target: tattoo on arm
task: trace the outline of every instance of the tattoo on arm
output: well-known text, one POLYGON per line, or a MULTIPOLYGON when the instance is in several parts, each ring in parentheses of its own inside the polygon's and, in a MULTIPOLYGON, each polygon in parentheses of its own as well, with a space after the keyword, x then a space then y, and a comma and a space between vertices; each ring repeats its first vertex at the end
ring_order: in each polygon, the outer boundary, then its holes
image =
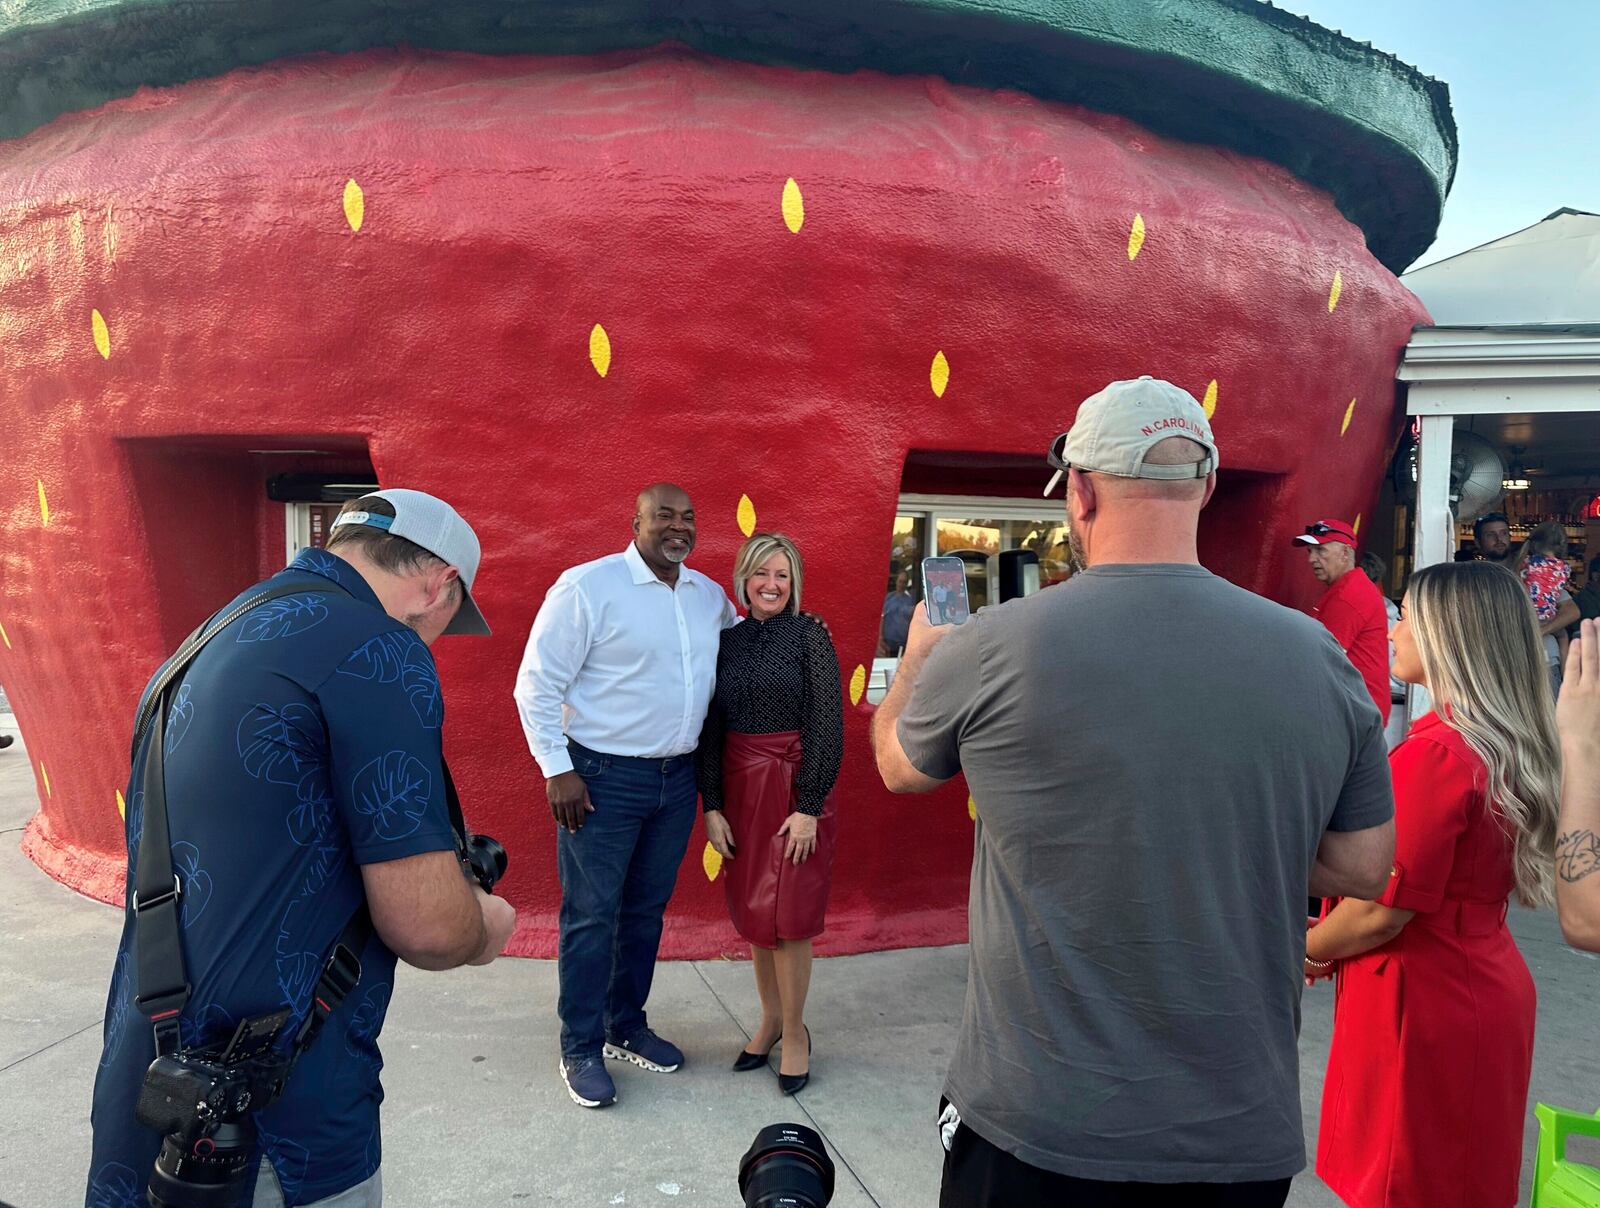
POLYGON ((1575 883, 1600 870, 1600 838, 1593 830, 1575 830, 1561 834, 1558 838, 1556 848, 1556 865, 1558 874, 1563 881, 1575 883))

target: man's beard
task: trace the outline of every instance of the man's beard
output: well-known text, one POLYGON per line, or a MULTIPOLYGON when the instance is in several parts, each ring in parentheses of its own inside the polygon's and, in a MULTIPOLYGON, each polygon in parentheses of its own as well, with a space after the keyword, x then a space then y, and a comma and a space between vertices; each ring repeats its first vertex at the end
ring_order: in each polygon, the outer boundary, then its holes
POLYGON ((1086 552, 1080 537, 1075 528, 1069 520, 1067 527, 1067 539, 1069 554, 1069 573, 1074 574, 1088 567, 1086 552))
POLYGON ((679 551, 662 547, 662 555, 665 560, 676 565, 684 562, 692 551, 691 547, 686 547, 679 551))

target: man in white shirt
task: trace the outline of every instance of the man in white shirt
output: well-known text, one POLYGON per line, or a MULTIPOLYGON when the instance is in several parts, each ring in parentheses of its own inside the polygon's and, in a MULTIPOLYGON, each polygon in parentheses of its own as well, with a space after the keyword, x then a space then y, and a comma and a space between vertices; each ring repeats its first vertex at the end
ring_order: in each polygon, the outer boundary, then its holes
POLYGON ((558 829, 558 868, 562 891, 559 955, 562 1076, 571 1098, 582 1107, 603 1107, 617 1098, 604 1058, 626 1060, 656 1072, 674 1072, 684 1061, 680 1050, 648 1029, 644 1007, 652 982, 664 913, 694 825, 697 794, 692 758, 712 696, 721 631, 739 619, 725 591, 712 580, 682 565, 695 544, 695 517, 689 495, 676 485, 657 484, 640 493, 628 549, 565 571, 547 594, 534 622, 517 679, 515 698, 530 748, 546 779, 546 792, 558 829))

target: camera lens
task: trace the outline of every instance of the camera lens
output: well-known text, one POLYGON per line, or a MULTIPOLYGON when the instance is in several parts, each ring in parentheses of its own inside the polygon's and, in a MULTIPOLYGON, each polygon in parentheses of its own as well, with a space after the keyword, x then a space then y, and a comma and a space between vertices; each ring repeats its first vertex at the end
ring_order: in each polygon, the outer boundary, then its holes
POLYGON ((774 1124, 761 1129, 739 1165, 739 1188, 746 1208, 826 1208, 834 1191, 835 1169, 819 1134, 807 1127, 795 1124, 774 1124))
POLYGON ((150 1208, 239 1208, 250 1200, 256 1175, 256 1129, 247 1119, 222 1124, 214 1133, 187 1147, 176 1136, 165 1137, 146 1191, 150 1208))
POLYGON ((504 846, 493 838, 485 835, 476 834, 469 837, 467 845, 466 856, 474 877, 486 892, 492 892, 493 887, 504 875, 508 865, 508 858, 504 846))

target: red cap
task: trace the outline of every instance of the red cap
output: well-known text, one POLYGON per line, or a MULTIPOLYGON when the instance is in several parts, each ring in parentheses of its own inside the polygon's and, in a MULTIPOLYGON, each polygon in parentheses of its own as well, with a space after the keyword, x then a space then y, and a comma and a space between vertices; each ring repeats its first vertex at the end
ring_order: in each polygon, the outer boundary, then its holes
POLYGON ((1323 519, 1307 526, 1303 533, 1294 537, 1293 542, 1300 545, 1315 546, 1330 544, 1344 544, 1353 549, 1357 547, 1357 540, 1352 526, 1344 521, 1335 519, 1323 519))

